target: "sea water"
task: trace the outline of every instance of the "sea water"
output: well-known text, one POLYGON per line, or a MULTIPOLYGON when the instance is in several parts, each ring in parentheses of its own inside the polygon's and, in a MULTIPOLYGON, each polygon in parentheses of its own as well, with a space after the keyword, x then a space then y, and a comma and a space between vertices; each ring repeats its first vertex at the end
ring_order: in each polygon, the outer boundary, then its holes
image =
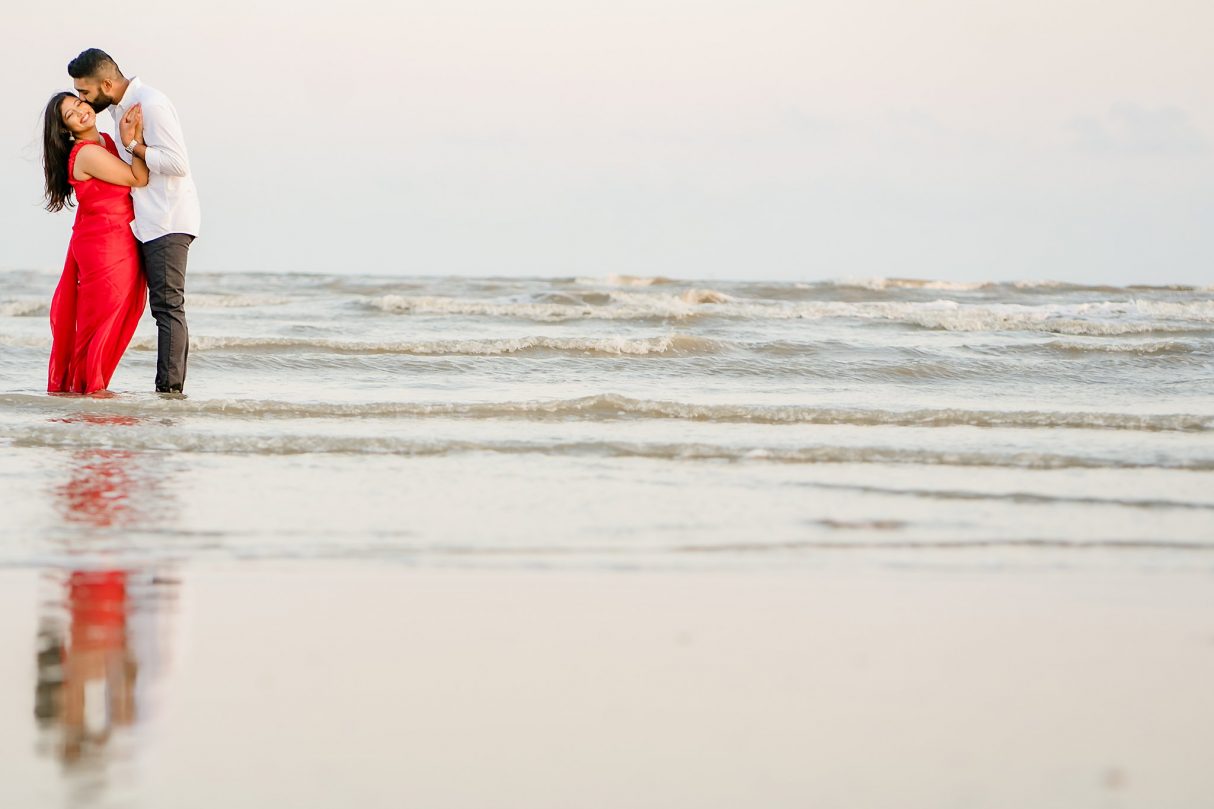
POLYGON ((1207 565, 1214 547, 1214 288, 1085 286, 1046 282, 974 283, 889 279, 795 283, 694 281, 657 277, 467 278, 294 274, 189 274, 187 301, 191 343, 185 400, 153 394, 155 326, 147 314, 111 384, 112 398, 47 396, 44 392, 50 337, 46 312, 57 277, 39 272, 0 273, 0 500, 5 528, 0 565, 130 566, 163 561, 324 558, 431 565, 786 566, 849 559, 886 563, 1207 565))

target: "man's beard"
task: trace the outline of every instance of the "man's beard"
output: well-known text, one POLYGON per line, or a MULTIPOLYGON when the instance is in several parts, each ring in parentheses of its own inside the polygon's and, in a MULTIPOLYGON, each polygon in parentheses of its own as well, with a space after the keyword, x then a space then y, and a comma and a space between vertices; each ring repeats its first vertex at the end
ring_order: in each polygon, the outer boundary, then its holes
POLYGON ((92 101, 88 102, 96 113, 101 113, 114 103, 114 99, 98 89, 97 96, 92 101))

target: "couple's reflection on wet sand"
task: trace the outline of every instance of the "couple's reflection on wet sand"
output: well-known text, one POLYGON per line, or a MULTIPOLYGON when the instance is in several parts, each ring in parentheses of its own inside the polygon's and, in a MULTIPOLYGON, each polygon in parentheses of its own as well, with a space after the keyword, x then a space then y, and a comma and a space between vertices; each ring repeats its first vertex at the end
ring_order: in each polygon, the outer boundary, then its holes
MULTIPOLYGON (((37 641, 37 681, 33 710, 41 731, 42 751, 56 757, 72 771, 103 769, 107 761, 124 757, 130 748, 122 739, 153 712, 154 691, 167 665, 171 636, 169 623, 177 597, 178 582, 166 565, 143 564, 124 551, 122 530, 137 527, 150 504, 168 508, 154 461, 141 453, 120 449, 79 449, 69 455, 64 481, 54 487, 55 499, 67 528, 65 554, 80 557, 81 564, 51 569, 44 574, 37 641)), ((131 416, 80 415, 61 420, 88 425, 133 426, 139 422, 131 416)))
POLYGON ((38 675, 34 714, 44 729, 60 731, 55 747, 64 762, 71 763, 103 749, 116 729, 130 725, 135 717, 135 684, 139 669, 128 638, 127 570, 78 571, 66 574, 64 599, 53 609, 67 612, 66 627, 61 619, 45 612, 41 617, 38 641, 38 675))

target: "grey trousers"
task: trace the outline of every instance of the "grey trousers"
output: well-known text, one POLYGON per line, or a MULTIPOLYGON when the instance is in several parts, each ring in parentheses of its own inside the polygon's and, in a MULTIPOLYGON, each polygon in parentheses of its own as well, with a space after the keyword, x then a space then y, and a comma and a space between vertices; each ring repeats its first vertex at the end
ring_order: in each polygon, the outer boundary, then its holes
POLYGON ((148 285, 150 308, 158 328, 158 348, 155 387, 158 392, 181 392, 184 386, 188 353, 188 331, 184 307, 185 276, 189 246, 195 238, 190 235, 173 233, 151 240, 140 245, 148 285))

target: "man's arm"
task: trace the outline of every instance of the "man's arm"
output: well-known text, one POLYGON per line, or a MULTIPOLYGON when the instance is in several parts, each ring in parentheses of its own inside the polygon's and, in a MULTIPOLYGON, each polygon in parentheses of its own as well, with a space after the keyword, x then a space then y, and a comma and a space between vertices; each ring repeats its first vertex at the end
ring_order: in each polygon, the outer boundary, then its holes
POLYGON ((133 151, 135 155, 143 159, 151 172, 180 177, 188 175, 189 171, 188 159, 179 122, 173 108, 159 104, 154 104, 146 107, 140 105, 145 141, 151 141, 153 145, 138 144, 133 151))

